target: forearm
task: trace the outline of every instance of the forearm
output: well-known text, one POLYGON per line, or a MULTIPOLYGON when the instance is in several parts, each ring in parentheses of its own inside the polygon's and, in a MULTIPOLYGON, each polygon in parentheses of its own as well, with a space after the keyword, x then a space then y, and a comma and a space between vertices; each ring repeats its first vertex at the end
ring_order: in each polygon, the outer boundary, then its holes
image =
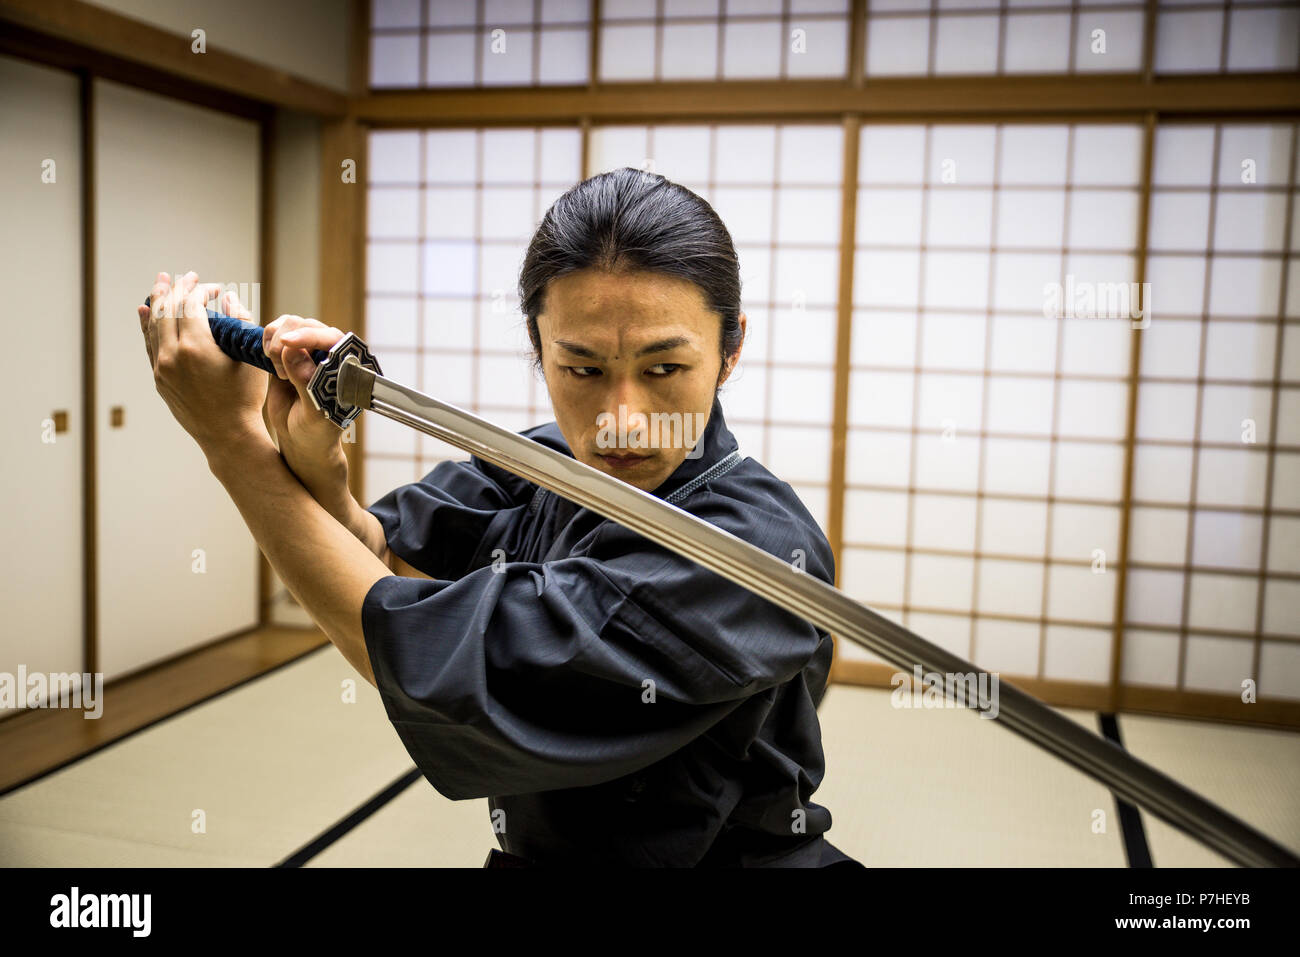
POLYGON ((209 467, 231 496, 263 553, 295 598, 349 662, 371 685, 375 684, 362 629, 361 608, 373 583, 392 574, 392 570, 357 537, 318 503, 289 468, 266 436, 262 441, 251 439, 235 450, 208 451, 209 467))
POLYGON ((431 578, 390 551, 382 524, 376 516, 361 506, 351 492, 348 481, 348 460, 341 450, 333 461, 311 469, 301 466, 295 468, 288 458, 283 458, 290 470, 319 504, 337 521, 346 528, 394 573, 404 577, 431 578))
POLYGON ((375 555, 391 567, 386 537, 378 519, 361 506, 351 492, 348 481, 348 460, 341 450, 331 462, 311 469, 304 466, 296 467, 288 457, 284 457, 285 463, 305 488, 327 513, 347 529, 375 555))

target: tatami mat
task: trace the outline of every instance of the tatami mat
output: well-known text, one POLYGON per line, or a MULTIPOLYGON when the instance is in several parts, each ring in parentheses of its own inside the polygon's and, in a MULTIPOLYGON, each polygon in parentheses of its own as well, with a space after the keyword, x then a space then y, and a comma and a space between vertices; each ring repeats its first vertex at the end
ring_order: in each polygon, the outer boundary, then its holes
POLYGON ((269 866, 288 855, 340 820, 412 766, 388 719, 376 690, 359 677, 331 645, 301 660, 155 725, 0 798, 0 866, 269 866), (343 702, 344 680, 355 679, 356 703, 343 702), (191 832, 196 809, 206 815, 206 833, 191 832))
MULTIPOLYGON (((377 693, 330 646, 178 715, 0 798, 0 866, 271 866, 311 843, 412 769, 410 760, 387 719, 377 693), (191 832, 194 810, 206 811, 206 834, 191 832), (342 702, 343 682, 355 678, 357 703, 342 702)), ((832 842, 869 866, 1127 866, 1115 800, 1101 785, 997 724, 962 708, 895 709, 888 690, 833 685, 819 710, 828 772, 814 799, 833 813, 832 842), (1099 812, 1105 828, 1095 832, 1099 812)), ((1290 846, 1300 848, 1300 735, 1205 722, 1121 716, 1121 735, 1134 753, 1290 846)), ((307 861, 307 867, 480 867, 495 842, 485 799, 450 802, 421 778, 307 861)), ((1148 814, 1143 819, 1156 866, 1228 863, 1148 814)), ((1067 709, 1061 712, 1096 734, 1096 712, 1067 709)))
MULTIPOLYGON (((1300 854, 1300 733, 1173 718, 1121 715, 1118 720, 1122 742, 1134 755, 1174 778, 1290 849, 1300 854)), ((1143 812, 1142 819, 1155 867, 1233 866, 1231 862, 1153 815, 1143 812)))
POLYGON ((482 867, 490 849, 500 847, 492 829, 487 799, 452 801, 444 797, 422 777, 373 815, 307 863, 307 867, 482 867))
MULTIPOLYGON (((813 799, 832 810, 832 843, 872 866, 980 865, 1029 866, 1126 866, 1114 801, 1104 788, 991 721, 959 709, 893 710, 888 691, 835 685, 819 711, 829 772, 813 799), (1092 833, 1092 814, 1097 808, 1105 813, 1106 833, 1092 833)), ((479 866, 494 845, 485 801, 449 802, 421 780, 316 859, 311 866, 365 866, 369 864, 479 866)), ((1067 716, 1096 732, 1096 712, 1066 711, 1067 716)))
MULTIPOLYGON (((838 847, 868 866, 1015 866, 1126 867, 1120 824, 1112 796, 1104 787, 990 719, 961 708, 897 709, 891 706, 891 690, 835 685, 830 688, 819 711, 828 773, 813 799, 830 810, 834 821, 828 838, 838 847), (1105 833, 1094 833, 1093 822, 1098 809, 1104 814, 1105 833)), ((1096 712, 1065 709, 1063 713, 1096 734, 1099 729, 1096 712)))

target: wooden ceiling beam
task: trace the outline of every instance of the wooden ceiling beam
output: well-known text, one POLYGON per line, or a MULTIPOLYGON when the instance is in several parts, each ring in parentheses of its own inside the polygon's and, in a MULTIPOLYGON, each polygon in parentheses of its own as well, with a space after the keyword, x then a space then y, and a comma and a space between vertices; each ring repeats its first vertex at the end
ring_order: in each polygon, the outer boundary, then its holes
POLYGON ((1140 115, 1151 110, 1165 115, 1294 113, 1300 111, 1300 78, 1295 74, 1234 74, 1219 76, 1165 77, 1146 82, 1137 74, 1110 76, 1076 75, 1027 76, 868 78, 858 88, 846 81, 802 80, 628 83, 581 86, 372 92, 352 102, 357 119, 376 126, 533 124, 572 123, 585 115, 596 121, 667 121, 827 119, 852 114, 868 118, 1039 118, 1049 116, 1140 115))
POLYGON ((142 70, 189 85, 199 85, 247 99, 322 116, 345 116, 350 101, 345 93, 209 46, 203 56, 190 53, 190 39, 80 0, 0 0, 0 30, 8 25, 78 48, 102 60, 109 59, 119 61, 127 78, 142 70))

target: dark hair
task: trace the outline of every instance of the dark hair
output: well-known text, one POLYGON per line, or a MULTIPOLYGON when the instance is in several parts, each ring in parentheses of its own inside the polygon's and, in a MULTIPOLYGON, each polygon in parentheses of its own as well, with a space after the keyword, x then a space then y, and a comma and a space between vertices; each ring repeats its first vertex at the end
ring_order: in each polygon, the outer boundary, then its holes
POLYGON ((520 273, 518 293, 537 367, 541 367, 541 347, 536 319, 543 310, 548 282, 572 272, 592 267, 613 272, 651 271, 686 279, 702 290, 708 308, 722 317, 719 350, 724 365, 741 345, 739 261, 729 232, 711 205, 696 193, 657 174, 625 167, 583 180, 556 199, 543 218, 528 247, 520 273))

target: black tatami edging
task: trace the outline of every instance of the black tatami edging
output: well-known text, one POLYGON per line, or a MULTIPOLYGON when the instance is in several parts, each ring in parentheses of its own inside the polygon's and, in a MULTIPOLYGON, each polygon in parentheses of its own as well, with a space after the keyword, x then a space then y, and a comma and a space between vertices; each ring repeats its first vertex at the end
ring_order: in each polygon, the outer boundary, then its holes
POLYGON ((272 866, 279 868, 294 868, 301 867, 363 822, 424 776, 418 768, 412 768, 362 805, 282 861, 272 866))
MULTIPOLYGON (((1139 809, 1132 804, 1114 795, 1117 805, 1124 846, 1129 867, 1134 868, 1151 868, 1153 865, 1139 809)), ((1109 713, 1099 713, 1099 722, 1102 736, 1123 748, 1116 716, 1109 713)))

